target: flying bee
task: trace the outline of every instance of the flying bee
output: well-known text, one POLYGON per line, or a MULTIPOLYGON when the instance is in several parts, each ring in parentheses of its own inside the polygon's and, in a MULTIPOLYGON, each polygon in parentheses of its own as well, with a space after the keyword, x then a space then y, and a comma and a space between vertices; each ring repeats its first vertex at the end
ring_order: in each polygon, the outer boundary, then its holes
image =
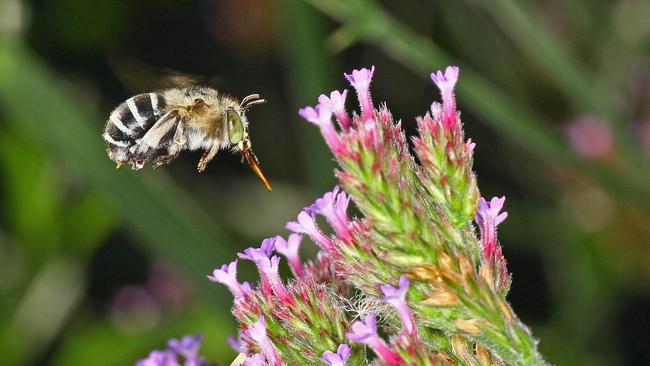
POLYGON ((103 136, 106 143, 108 155, 117 165, 117 169, 124 164, 130 164, 133 170, 140 170, 148 161, 152 161, 154 168, 170 163, 184 150, 200 150, 204 152, 197 166, 199 172, 204 171, 209 161, 213 159, 220 149, 230 149, 240 152, 267 189, 271 191, 271 186, 261 169, 257 158, 252 149, 246 115, 249 107, 266 102, 257 94, 249 95, 240 102, 236 98, 223 94, 212 88, 194 85, 185 87, 168 89, 158 93, 147 93, 133 96, 118 106, 111 114, 106 124, 103 136))

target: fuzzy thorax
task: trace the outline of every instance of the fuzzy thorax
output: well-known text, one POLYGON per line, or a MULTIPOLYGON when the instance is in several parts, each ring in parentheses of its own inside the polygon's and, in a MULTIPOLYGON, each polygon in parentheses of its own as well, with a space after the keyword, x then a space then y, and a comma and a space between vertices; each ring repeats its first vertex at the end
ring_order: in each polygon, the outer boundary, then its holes
POLYGON ((200 136, 206 140, 210 140, 215 142, 223 148, 229 146, 228 137, 226 131, 226 113, 229 108, 234 109, 241 117, 245 130, 247 127, 247 120, 242 114, 239 106, 240 102, 236 98, 220 93, 216 90, 208 87, 198 86, 187 87, 189 88, 177 89, 171 89, 164 91, 165 100, 167 101, 166 112, 176 110, 180 118, 185 121, 188 131, 188 136, 190 140, 194 140, 192 135, 195 134, 197 138, 200 136))

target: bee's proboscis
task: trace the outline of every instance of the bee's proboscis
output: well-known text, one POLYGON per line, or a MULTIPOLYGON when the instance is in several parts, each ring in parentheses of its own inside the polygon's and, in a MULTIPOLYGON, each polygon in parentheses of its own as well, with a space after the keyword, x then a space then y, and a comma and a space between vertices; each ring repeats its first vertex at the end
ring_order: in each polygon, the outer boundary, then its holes
POLYGON ((251 168, 257 175, 261 180, 267 190, 272 191, 272 187, 269 181, 266 177, 262 171, 257 158, 253 152, 251 148, 246 148, 242 150, 243 156, 250 166, 251 168))

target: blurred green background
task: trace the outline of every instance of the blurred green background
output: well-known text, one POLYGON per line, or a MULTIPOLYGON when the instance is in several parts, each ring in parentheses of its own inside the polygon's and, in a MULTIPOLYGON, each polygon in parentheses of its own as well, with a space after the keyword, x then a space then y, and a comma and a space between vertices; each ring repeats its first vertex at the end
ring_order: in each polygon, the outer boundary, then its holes
MULTIPOLYGON (((297 107, 315 103, 318 94, 348 87, 342 73, 376 64, 373 94, 376 102, 385 101, 412 136, 416 117, 425 113, 438 94, 428 74, 451 63, 461 66, 458 96, 467 135, 477 142, 475 166, 483 196, 506 195, 509 218, 500 228, 500 237, 514 280, 509 298, 517 312, 541 340, 540 350, 557 365, 649 365, 650 357, 650 3, 646 0, 492 0, 371 1, 367 0, 143 0, 139 1, 35 0, 0 0, 0 365, 129 365, 170 338, 202 331, 205 335, 204 355, 223 364, 235 357, 224 341, 236 328, 229 314, 231 294, 204 278, 213 268, 233 259, 237 252, 275 234, 286 234, 283 225, 316 197, 334 185, 332 159, 316 129, 298 118, 297 107), (270 102, 250 111, 252 142, 275 191, 268 193, 249 169, 228 153, 220 154, 202 175, 194 171, 200 153, 185 153, 173 164, 157 170, 116 170, 106 155, 100 134, 110 110, 134 93, 156 89, 166 69, 205 77, 221 90, 240 97, 257 92, 270 102)), ((241 278, 255 279, 252 268, 243 264, 241 278)), ((304 246, 304 256, 313 255, 315 249, 304 246)))

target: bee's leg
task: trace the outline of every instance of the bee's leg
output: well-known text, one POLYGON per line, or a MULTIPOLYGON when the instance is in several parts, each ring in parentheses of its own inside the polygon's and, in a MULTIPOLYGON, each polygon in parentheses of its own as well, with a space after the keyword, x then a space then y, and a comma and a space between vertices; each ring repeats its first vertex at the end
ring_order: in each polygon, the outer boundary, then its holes
POLYGON ((212 160, 219 150, 219 145, 217 144, 213 144, 211 148, 209 150, 205 151, 200 160, 198 164, 197 169, 200 173, 204 171, 206 167, 208 162, 212 160))
POLYGON ((182 119, 177 125, 175 133, 173 138, 173 142, 178 145, 184 145, 187 141, 187 136, 186 138, 184 131, 185 127, 185 123, 182 119))
POLYGON ((155 169, 163 165, 168 164, 174 160, 178 157, 178 153, 174 154, 160 156, 158 157, 153 160, 153 168, 155 169))
POLYGON ((131 163, 131 168, 134 170, 138 170, 142 169, 146 161, 144 160, 140 160, 132 160, 131 163))

